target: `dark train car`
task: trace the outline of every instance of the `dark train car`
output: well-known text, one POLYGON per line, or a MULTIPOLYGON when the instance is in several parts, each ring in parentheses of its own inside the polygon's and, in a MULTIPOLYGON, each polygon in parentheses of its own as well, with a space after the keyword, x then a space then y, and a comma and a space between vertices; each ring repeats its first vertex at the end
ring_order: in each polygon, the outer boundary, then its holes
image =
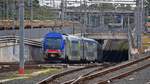
POLYGON ((102 47, 101 46, 98 42, 92 39, 91 39, 80 37, 69 35, 64 35, 60 33, 53 32, 49 32, 51 33, 46 34, 43 41, 43 48, 44 58, 46 61, 53 62, 59 62, 57 61, 61 62, 74 61, 99 61, 103 60, 101 59, 102 57, 102 53, 99 53, 102 47))

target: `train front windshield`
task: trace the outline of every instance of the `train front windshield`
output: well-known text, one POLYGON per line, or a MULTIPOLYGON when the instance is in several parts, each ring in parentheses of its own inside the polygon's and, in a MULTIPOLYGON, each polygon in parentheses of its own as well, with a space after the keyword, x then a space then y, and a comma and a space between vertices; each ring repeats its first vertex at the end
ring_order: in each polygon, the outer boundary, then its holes
POLYGON ((46 40, 46 44, 48 49, 61 49, 61 47, 62 39, 60 38, 47 38, 46 40))

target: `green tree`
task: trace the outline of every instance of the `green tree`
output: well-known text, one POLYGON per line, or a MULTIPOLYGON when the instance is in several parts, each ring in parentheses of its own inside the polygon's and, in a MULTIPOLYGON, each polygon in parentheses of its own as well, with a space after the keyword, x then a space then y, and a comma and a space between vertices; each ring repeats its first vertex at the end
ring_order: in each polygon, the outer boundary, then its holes
POLYGON ((121 4, 117 7, 117 9, 122 10, 131 10, 132 6, 131 8, 131 5, 127 4, 129 5, 121 4))
MULTIPOLYGON (((19 0, 0 0, 0 19, 15 19, 13 18, 17 19, 18 18, 19 4, 19 0)), ((51 11, 49 7, 40 6, 39 4, 39 0, 32 0, 33 10, 33 19, 35 20, 39 19, 42 20, 46 20, 44 19, 49 20, 55 18, 54 14, 55 15, 57 15, 52 12, 51 11)), ((31 5, 30 0, 24 0, 25 14, 25 19, 30 19, 31 15, 30 13, 31 5)))
MULTIPOLYGON (((39 0, 32 0, 33 7, 39 7, 39 0)), ((30 0, 26 0, 29 2, 30 4, 30 0)))
POLYGON ((114 10, 115 8, 115 6, 111 3, 106 3, 102 4, 99 4, 99 7, 104 10, 114 10))

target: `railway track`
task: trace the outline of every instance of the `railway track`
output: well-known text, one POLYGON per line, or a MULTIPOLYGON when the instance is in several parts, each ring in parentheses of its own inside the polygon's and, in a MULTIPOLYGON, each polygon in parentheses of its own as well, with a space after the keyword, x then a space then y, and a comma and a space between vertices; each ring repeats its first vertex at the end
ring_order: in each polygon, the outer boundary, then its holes
POLYGON ((107 84, 111 82, 113 82, 113 80, 120 79, 125 77, 137 71, 141 70, 150 66, 150 56, 146 56, 148 57, 144 57, 137 60, 126 62, 113 67, 110 67, 106 69, 96 72, 92 74, 79 77, 75 80, 72 81, 66 84, 107 84))
MULTIPOLYGON (((15 65, 11 64, 2 64, 4 65, 0 64, 0 73, 12 71, 17 71, 19 67, 19 64, 13 64, 15 65)), ((46 67, 38 65, 32 64, 28 64, 24 66, 26 70, 27 69, 42 69, 46 68, 46 67)))
MULTIPOLYGON (((48 64, 44 62, 36 62, 38 63, 34 62, 26 62, 24 67, 26 68, 24 69, 39 69, 52 68, 67 68, 68 65, 66 64, 48 64)), ((18 70, 19 66, 20 65, 16 62, 9 62, 11 63, 5 62, 0 62, 0 73, 5 72, 11 71, 15 71, 18 70)))
MULTIPOLYGON (((62 63, 57 64, 56 62, 56 64, 44 62, 33 62, 29 61, 31 62, 26 62, 25 65, 25 69, 38 69, 43 68, 41 69, 48 68, 68 68, 73 67, 71 68, 83 67, 86 66, 84 67, 94 66, 91 64, 62 64, 64 63, 60 64, 62 63)), ((0 62, 0 73, 10 71, 14 71, 18 69, 19 68, 19 64, 16 62, 0 62)))
POLYGON ((115 64, 90 64, 92 65, 87 65, 84 67, 79 68, 67 71, 65 71, 61 73, 53 75, 37 83, 38 84, 58 84, 63 83, 64 84, 68 84, 72 82, 78 78, 79 77, 88 75, 93 73, 94 72, 101 70, 107 67, 109 67, 115 64))

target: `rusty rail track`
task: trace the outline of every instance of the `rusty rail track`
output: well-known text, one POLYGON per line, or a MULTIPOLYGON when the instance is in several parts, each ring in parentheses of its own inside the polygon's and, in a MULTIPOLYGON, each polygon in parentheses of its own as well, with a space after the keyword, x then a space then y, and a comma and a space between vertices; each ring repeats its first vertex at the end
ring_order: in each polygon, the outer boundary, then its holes
POLYGON ((145 65, 134 70, 129 71, 118 75, 114 77, 112 77, 106 80, 99 81, 98 84, 108 84, 108 83, 113 81, 114 80, 123 78, 128 76, 134 73, 134 72, 142 70, 150 66, 150 64, 146 64, 148 65, 145 65))
MULTIPOLYGON (((0 73, 5 72, 11 71, 15 71, 18 70, 19 66, 19 64, 13 64, 15 65, 12 64, 8 65, 10 64, 6 64, 2 65, 1 63, 0 68, 0 73)), ((43 69, 47 67, 39 66, 41 65, 31 64, 27 64, 29 65, 25 65, 25 69, 43 69)))
MULTIPOLYGON (((34 62, 28 61, 30 62, 26 62, 24 67, 26 68, 24 69, 40 69, 53 68, 67 68, 68 66, 68 64, 49 64, 45 62, 34 62)), ((19 66, 20 65, 16 62, 0 62, 0 73, 10 71, 14 71, 18 70, 19 66)))
POLYGON ((90 84, 92 81, 97 84, 107 84, 112 81, 116 79, 120 79, 129 75, 135 72, 143 69, 150 66, 149 60, 150 58, 150 56, 146 56, 148 57, 144 57, 137 60, 127 62, 120 64, 116 66, 105 69, 98 72, 93 73, 95 74, 86 75, 88 76, 83 76, 71 82, 67 83, 68 84, 90 84))
POLYGON ((77 80, 82 77, 87 76, 95 72, 102 70, 111 66, 116 65, 114 64, 110 65, 107 65, 103 66, 91 71, 86 74, 80 76, 76 79, 69 80, 61 84, 70 84, 76 80, 77 80))
MULTIPOLYGON (((63 21, 63 23, 61 21, 59 20, 36 20, 30 21, 31 20, 26 20, 24 21, 25 29, 30 29, 32 24, 33 28, 44 28, 57 27, 61 27, 62 25, 63 24, 64 24, 65 27, 70 27, 74 24, 81 24, 79 22, 75 21, 65 21, 67 20, 63 21)), ((19 21, 9 20, 0 20, 0 30, 8 30, 19 29, 19 21)))
MULTIPOLYGON (((63 73, 60 73, 50 76, 47 78, 37 83, 38 84, 49 84, 51 81, 51 83, 56 80, 67 75, 71 74, 76 72, 76 73, 80 71, 89 69, 92 68, 96 68, 98 69, 94 69, 94 71, 92 70, 93 71, 91 71, 86 74, 83 75, 87 75, 94 72, 95 71, 97 71, 103 69, 105 65, 105 67, 107 67, 110 65, 106 64, 99 65, 95 64, 90 64, 92 65, 87 65, 87 66, 75 69, 62 72, 63 73)), ((76 79, 72 79, 63 83, 67 84, 71 82, 76 79)))

